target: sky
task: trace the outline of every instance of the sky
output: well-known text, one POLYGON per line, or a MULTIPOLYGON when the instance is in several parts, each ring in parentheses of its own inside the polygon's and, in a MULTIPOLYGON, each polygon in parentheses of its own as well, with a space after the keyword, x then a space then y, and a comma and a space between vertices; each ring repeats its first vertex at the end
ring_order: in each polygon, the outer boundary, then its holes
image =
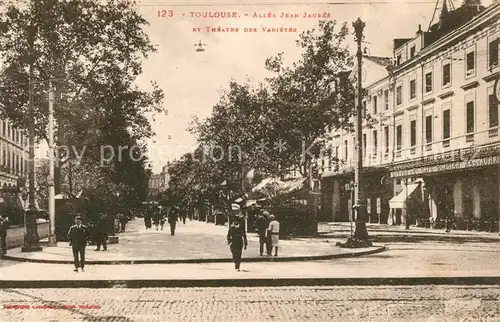
MULTIPOLYGON (((156 136, 147 141, 150 159, 154 172, 158 173, 166 162, 180 157, 183 153, 192 151, 197 141, 187 130, 193 115, 204 118, 210 115, 213 106, 219 101, 220 91, 227 88, 230 80, 259 82, 269 75, 264 66, 265 59, 283 51, 288 63, 300 58, 300 50, 294 45, 300 33, 317 25, 318 19, 302 18, 302 13, 330 13, 330 20, 347 23, 351 31, 353 22, 359 17, 366 23, 364 45, 372 56, 392 56, 393 38, 412 38, 421 23, 423 31, 428 29, 436 4, 435 0, 345 1, 330 0, 331 6, 319 1, 287 1, 283 0, 263 1, 184 1, 179 5, 180 1, 154 0, 138 0, 139 11, 150 24, 146 30, 158 50, 143 61, 143 73, 136 83, 145 89, 149 89, 149 81, 156 81, 165 93, 164 108, 169 113, 149 117, 156 136), (237 12, 238 18, 217 19, 191 17, 191 12, 237 12), (297 33, 266 33, 261 30, 262 26, 270 27, 292 27, 297 29, 297 33), (239 28, 239 32, 206 32, 208 27, 239 28), (275 13, 277 18, 253 18, 254 13, 261 14, 275 13), (300 13, 300 18, 280 18, 281 13, 300 13), (205 45, 205 52, 197 52, 194 45, 200 41, 205 45), (258 32, 243 32, 245 28, 257 28, 258 32), (172 10, 172 17, 161 17, 162 9, 169 16, 172 10), (194 32, 192 28, 201 28, 201 32, 194 32)), ((355 49, 354 36, 349 36, 350 48, 355 49)), ((459 7, 463 0, 453 0, 455 7, 459 7)), ((483 1, 482 5, 489 5, 493 0, 483 1)))

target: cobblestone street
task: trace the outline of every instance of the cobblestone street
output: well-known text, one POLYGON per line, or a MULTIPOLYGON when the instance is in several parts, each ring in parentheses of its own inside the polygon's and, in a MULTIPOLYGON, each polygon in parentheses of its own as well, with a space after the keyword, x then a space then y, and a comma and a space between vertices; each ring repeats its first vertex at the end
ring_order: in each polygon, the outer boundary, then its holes
POLYGON ((328 287, 240 288, 122 289, 7 289, 0 291, 2 304, 1 320, 8 321, 198 321, 293 321, 356 321, 361 320, 380 321, 497 321, 500 317, 500 287, 421 286, 409 287, 387 287, 328 287))

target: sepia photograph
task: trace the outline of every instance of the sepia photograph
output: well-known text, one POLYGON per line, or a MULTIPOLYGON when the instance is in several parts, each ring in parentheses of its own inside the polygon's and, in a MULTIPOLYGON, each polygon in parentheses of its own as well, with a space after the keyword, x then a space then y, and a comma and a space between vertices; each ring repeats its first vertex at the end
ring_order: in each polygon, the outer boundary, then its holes
POLYGON ((0 321, 403 321, 500 322, 500 48, 500 0, 491 0, 79 0, 0 0, 0 321))

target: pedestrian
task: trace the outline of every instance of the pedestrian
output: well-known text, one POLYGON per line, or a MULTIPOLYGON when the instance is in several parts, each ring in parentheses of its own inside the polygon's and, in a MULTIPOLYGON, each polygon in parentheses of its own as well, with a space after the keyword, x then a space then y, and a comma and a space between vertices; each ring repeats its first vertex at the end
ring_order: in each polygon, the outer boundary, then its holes
POLYGON ((230 247, 235 267, 238 272, 240 271, 240 267, 242 255, 242 250, 247 248, 247 237, 244 229, 240 224, 240 220, 235 219, 232 224, 228 231, 227 238, 228 243, 230 247))
POLYGON ((77 272, 79 267, 84 271, 85 261, 85 250, 89 234, 88 228, 82 224, 82 220, 81 216, 75 216, 75 225, 71 226, 67 234, 69 242, 72 247, 72 250, 74 258, 74 264, 75 268, 74 271, 77 272))
POLYGON ((156 232, 157 230, 158 232, 161 219, 161 215, 160 211, 161 209, 159 205, 154 211, 153 218, 153 222, 156 228, 156 232))
POLYGON ((266 254, 270 256, 271 252, 268 246, 267 238, 267 234, 266 233, 269 226, 270 221, 269 219, 270 213, 267 211, 265 211, 257 217, 257 226, 259 239, 260 251, 260 256, 263 256, 264 246, 266 247, 266 254))
POLYGON ((184 212, 182 215, 182 220, 183 224, 186 224, 186 220, 187 214, 184 212))
POLYGON ((163 231, 164 225, 166 221, 166 218, 165 209, 161 209, 160 218, 160 227, 161 231, 163 231))
POLYGON ((106 215, 102 213, 100 213, 99 215, 98 213, 98 218, 94 228, 94 232, 96 247, 95 251, 100 251, 102 245, 103 251, 107 251, 107 246, 108 230, 109 222, 106 215))
POLYGON ((276 220, 275 216, 271 214, 270 217, 270 222, 267 231, 269 238, 270 243, 269 247, 270 253, 267 255, 271 257, 273 248, 274 248, 275 252, 274 256, 276 257, 278 256, 279 236, 280 223, 276 220))
POLYGON ((9 218, 0 216, 0 236, 1 250, 3 255, 5 255, 7 252, 7 244, 6 240, 8 224, 8 219, 9 218))
POLYGON ((146 230, 150 229, 152 226, 151 214, 151 210, 149 209, 147 209, 145 213, 144 218, 146 230))
POLYGON ((127 216, 122 213, 120 213, 119 212, 118 217, 120 224, 120 232, 125 232, 125 228, 128 221, 128 220, 127 216))
POLYGON ((176 223, 177 223, 178 218, 178 214, 179 208, 176 206, 175 206, 170 209, 168 219, 170 226, 170 228, 171 236, 175 236, 176 223))

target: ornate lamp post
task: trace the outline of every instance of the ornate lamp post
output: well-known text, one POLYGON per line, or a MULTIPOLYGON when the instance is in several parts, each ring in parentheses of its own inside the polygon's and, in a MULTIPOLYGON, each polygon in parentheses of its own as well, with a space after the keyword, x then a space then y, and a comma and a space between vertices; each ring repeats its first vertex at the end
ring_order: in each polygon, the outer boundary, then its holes
MULTIPOLYGON (((22 252, 29 252, 42 251, 42 247, 39 244, 39 236, 37 228, 37 218, 38 212, 35 205, 35 142, 35 130, 34 107, 33 78, 34 80, 34 60, 32 55, 30 55, 29 70, 29 88, 28 92, 29 100, 29 115, 30 119, 29 130, 29 182, 28 201, 29 203, 28 210, 25 210, 25 219, 24 223, 25 227, 24 244, 21 249, 22 252)), ((33 24, 29 29, 28 39, 31 54, 33 53, 36 28, 33 24)))
POLYGON ((363 36, 363 31, 366 24, 359 18, 353 23, 357 44, 357 77, 355 119, 355 158, 356 162, 355 173, 354 196, 355 202, 353 208, 355 212, 355 230, 353 238, 349 238, 346 244, 341 245, 345 247, 366 247, 371 246, 371 242, 368 239, 368 233, 366 227, 366 210, 363 189, 363 160, 362 137, 362 112, 363 108, 362 103, 362 57, 363 55, 361 47, 363 36))

